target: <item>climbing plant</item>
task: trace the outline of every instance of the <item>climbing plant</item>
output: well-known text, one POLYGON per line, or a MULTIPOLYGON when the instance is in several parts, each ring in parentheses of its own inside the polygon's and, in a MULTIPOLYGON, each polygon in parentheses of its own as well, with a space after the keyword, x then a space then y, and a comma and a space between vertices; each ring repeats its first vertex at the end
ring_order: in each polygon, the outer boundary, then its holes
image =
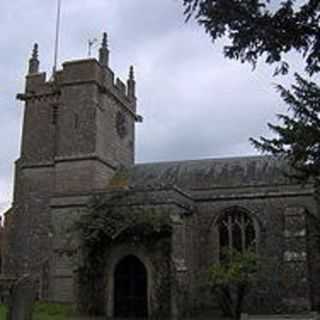
MULTIPOLYGON (((100 300, 105 298, 101 294, 104 290, 104 284, 103 280, 106 260, 106 255, 110 246, 118 243, 125 242, 143 244, 146 248, 150 248, 160 241, 159 239, 167 238, 171 233, 171 226, 169 214, 165 214, 153 207, 131 206, 126 200, 130 193, 122 191, 121 193, 116 193, 92 197, 88 205, 88 212, 76 223, 75 228, 79 235, 81 252, 82 256, 81 263, 78 269, 79 298, 80 310, 85 313, 93 315, 102 314, 105 310, 98 309, 105 304, 100 300), (118 204, 123 201, 127 204, 123 207, 118 204)), ((164 242, 167 251, 168 244, 169 243, 164 242)))

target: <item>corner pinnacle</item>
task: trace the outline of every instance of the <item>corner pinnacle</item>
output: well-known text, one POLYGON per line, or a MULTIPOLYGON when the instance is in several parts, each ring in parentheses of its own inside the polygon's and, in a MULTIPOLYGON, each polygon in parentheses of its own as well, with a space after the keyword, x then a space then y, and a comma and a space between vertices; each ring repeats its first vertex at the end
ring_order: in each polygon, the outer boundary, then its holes
POLYGON ((134 68, 133 66, 130 66, 129 73, 129 77, 127 81, 127 96, 134 101, 135 101, 135 94, 136 88, 135 90, 136 85, 135 81, 134 68))
POLYGON ((106 68, 108 67, 109 63, 109 56, 108 43, 108 39, 107 34, 108 33, 104 32, 101 46, 99 50, 99 61, 101 65, 102 66, 106 68))
POLYGON ((130 66, 129 75, 129 80, 134 81, 135 80, 134 73, 134 67, 132 66, 130 66))
POLYGON ((108 37, 106 32, 104 32, 103 35, 102 44, 102 48, 108 48, 108 37))
POLYGON ((33 47, 32 55, 30 59, 29 60, 29 68, 28 73, 30 74, 34 74, 39 72, 39 67, 40 63, 38 59, 38 45, 36 42, 33 47))
POLYGON ((39 49, 38 43, 35 43, 33 48, 32 55, 32 59, 38 59, 38 47, 39 49))

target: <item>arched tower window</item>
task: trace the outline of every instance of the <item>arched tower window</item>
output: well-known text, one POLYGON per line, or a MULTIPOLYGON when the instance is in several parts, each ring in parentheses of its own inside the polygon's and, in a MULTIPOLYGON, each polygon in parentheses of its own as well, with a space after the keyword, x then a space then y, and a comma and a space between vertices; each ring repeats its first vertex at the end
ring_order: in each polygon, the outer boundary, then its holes
POLYGON ((256 246, 256 232, 254 222, 245 210, 236 207, 226 210, 223 214, 218 221, 217 225, 219 234, 219 244, 220 258, 221 258, 225 249, 231 249, 239 251, 243 251, 256 246))

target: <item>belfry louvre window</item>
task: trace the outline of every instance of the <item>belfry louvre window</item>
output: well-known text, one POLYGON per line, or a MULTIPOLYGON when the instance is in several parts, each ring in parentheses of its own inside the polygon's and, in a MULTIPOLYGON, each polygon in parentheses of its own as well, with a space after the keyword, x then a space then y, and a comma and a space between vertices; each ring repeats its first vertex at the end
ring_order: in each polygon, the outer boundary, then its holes
POLYGON ((250 217, 245 211, 238 208, 232 208, 227 210, 218 221, 219 240, 220 254, 220 258, 225 249, 231 249, 241 251, 248 249, 256 245, 256 234, 254 225, 253 221, 250 217))
POLYGON ((52 108, 52 124, 55 125, 57 124, 58 114, 58 107, 57 105, 53 105, 52 108))

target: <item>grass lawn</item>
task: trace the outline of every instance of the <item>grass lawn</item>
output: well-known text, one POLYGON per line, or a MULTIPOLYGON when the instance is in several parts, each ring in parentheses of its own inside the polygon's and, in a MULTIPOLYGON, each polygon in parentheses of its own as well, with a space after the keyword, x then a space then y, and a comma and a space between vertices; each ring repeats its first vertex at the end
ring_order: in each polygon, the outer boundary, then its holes
POLYGON ((68 305, 56 304, 36 303, 35 308, 34 306, 33 320, 62 320, 70 318, 72 315, 72 307, 68 305))
POLYGON ((6 309, 4 305, 0 305, 0 320, 6 320, 6 309))
MULTIPOLYGON (((72 315, 72 307, 67 305, 57 304, 36 303, 34 309, 33 316, 33 320, 62 320, 70 318, 72 315)), ((4 305, 0 305, 0 320, 6 320, 6 309, 4 305)))

